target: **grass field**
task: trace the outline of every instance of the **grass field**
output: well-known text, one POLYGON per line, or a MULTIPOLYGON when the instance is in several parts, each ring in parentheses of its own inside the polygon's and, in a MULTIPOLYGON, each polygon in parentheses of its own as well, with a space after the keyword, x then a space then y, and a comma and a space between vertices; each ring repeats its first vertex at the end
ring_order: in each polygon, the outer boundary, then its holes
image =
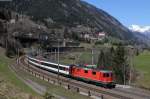
MULTIPOLYGON (((92 64, 92 55, 91 51, 87 50, 89 51, 86 50, 85 51, 77 52, 65 53, 67 54, 60 55, 60 63, 63 64, 92 64)), ((93 56, 93 60, 94 64, 97 64, 98 59, 99 51, 95 52, 97 51, 94 51, 93 56)))
MULTIPOLYGON (((11 71, 8 66, 14 61, 14 59, 10 59, 5 56, 4 53, 5 53, 4 49, 0 48, 0 52, 1 50, 0 55, 0 99, 2 98, 2 96, 8 97, 10 99, 27 99, 28 97, 32 97, 35 99, 34 96, 35 97, 39 97, 40 97, 40 96, 36 94, 33 90, 22 82, 23 81, 18 80, 14 73, 12 72, 11 71)), ((39 99, 37 98, 36 99, 39 99)))
POLYGON ((140 54, 140 55, 135 57, 134 61, 134 65, 136 69, 137 69, 140 74, 140 76, 139 76, 137 81, 136 84, 143 87, 150 88, 150 52, 148 51, 144 51, 144 52, 140 54))

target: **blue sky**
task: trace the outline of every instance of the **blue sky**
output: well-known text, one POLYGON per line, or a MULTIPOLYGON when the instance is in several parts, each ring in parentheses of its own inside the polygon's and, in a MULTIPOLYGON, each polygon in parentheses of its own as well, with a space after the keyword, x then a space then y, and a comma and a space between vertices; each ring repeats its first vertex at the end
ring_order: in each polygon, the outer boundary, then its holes
POLYGON ((122 24, 128 27, 133 24, 139 25, 141 26, 145 26, 150 25, 150 0, 83 0, 86 1, 107 12, 111 15, 118 19, 122 24))

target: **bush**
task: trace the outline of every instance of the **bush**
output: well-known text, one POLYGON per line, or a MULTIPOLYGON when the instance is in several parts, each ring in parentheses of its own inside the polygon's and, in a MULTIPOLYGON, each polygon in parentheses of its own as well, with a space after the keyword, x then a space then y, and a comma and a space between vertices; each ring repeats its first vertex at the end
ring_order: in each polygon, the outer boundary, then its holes
POLYGON ((95 45, 102 44, 104 44, 104 41, 99 41, 95 42, 95 45))
POLYGON ((44 96, 44 99, 51 99, 55 97, 51 94, 52 93, 46 92, 44 96))
POLYGON ((15 56, 15 51, 7 48, 6 51, 6 53, 5 53, 7 57, 12 58, 15 56))

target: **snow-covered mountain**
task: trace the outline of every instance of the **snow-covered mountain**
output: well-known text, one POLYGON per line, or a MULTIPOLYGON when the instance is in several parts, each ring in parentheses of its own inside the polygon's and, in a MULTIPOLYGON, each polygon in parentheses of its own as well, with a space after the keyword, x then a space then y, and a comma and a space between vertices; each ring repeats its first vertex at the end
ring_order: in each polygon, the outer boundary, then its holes
POLYGON ((143 45, 144 43, 148 46, 150 46, 150 26, 144 26, 136 25, 133 25, 129 26, 129 29, 133 32, 135 36, 138 40, 138 41, 143 42, 144 42, 143 45))
POLYGON ((144 26, 136 25, 132 25, 128 28, 134 32, 146 33, 150 33, 150 26, 144 26))
POLYGON ((150 38, 150 26, 145 26, 135 25, 131 25, 129 28, 131 31, 136 32, 143 34, 149 38, 150 38))

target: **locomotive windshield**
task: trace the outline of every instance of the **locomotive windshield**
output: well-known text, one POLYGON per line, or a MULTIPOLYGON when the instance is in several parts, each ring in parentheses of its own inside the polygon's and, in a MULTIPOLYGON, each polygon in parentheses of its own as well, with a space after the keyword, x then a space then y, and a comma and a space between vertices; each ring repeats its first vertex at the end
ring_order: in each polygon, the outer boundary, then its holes
POLYGON ((112 77, 112 73, 105 73, 104 72, 103 77, 112 77))

